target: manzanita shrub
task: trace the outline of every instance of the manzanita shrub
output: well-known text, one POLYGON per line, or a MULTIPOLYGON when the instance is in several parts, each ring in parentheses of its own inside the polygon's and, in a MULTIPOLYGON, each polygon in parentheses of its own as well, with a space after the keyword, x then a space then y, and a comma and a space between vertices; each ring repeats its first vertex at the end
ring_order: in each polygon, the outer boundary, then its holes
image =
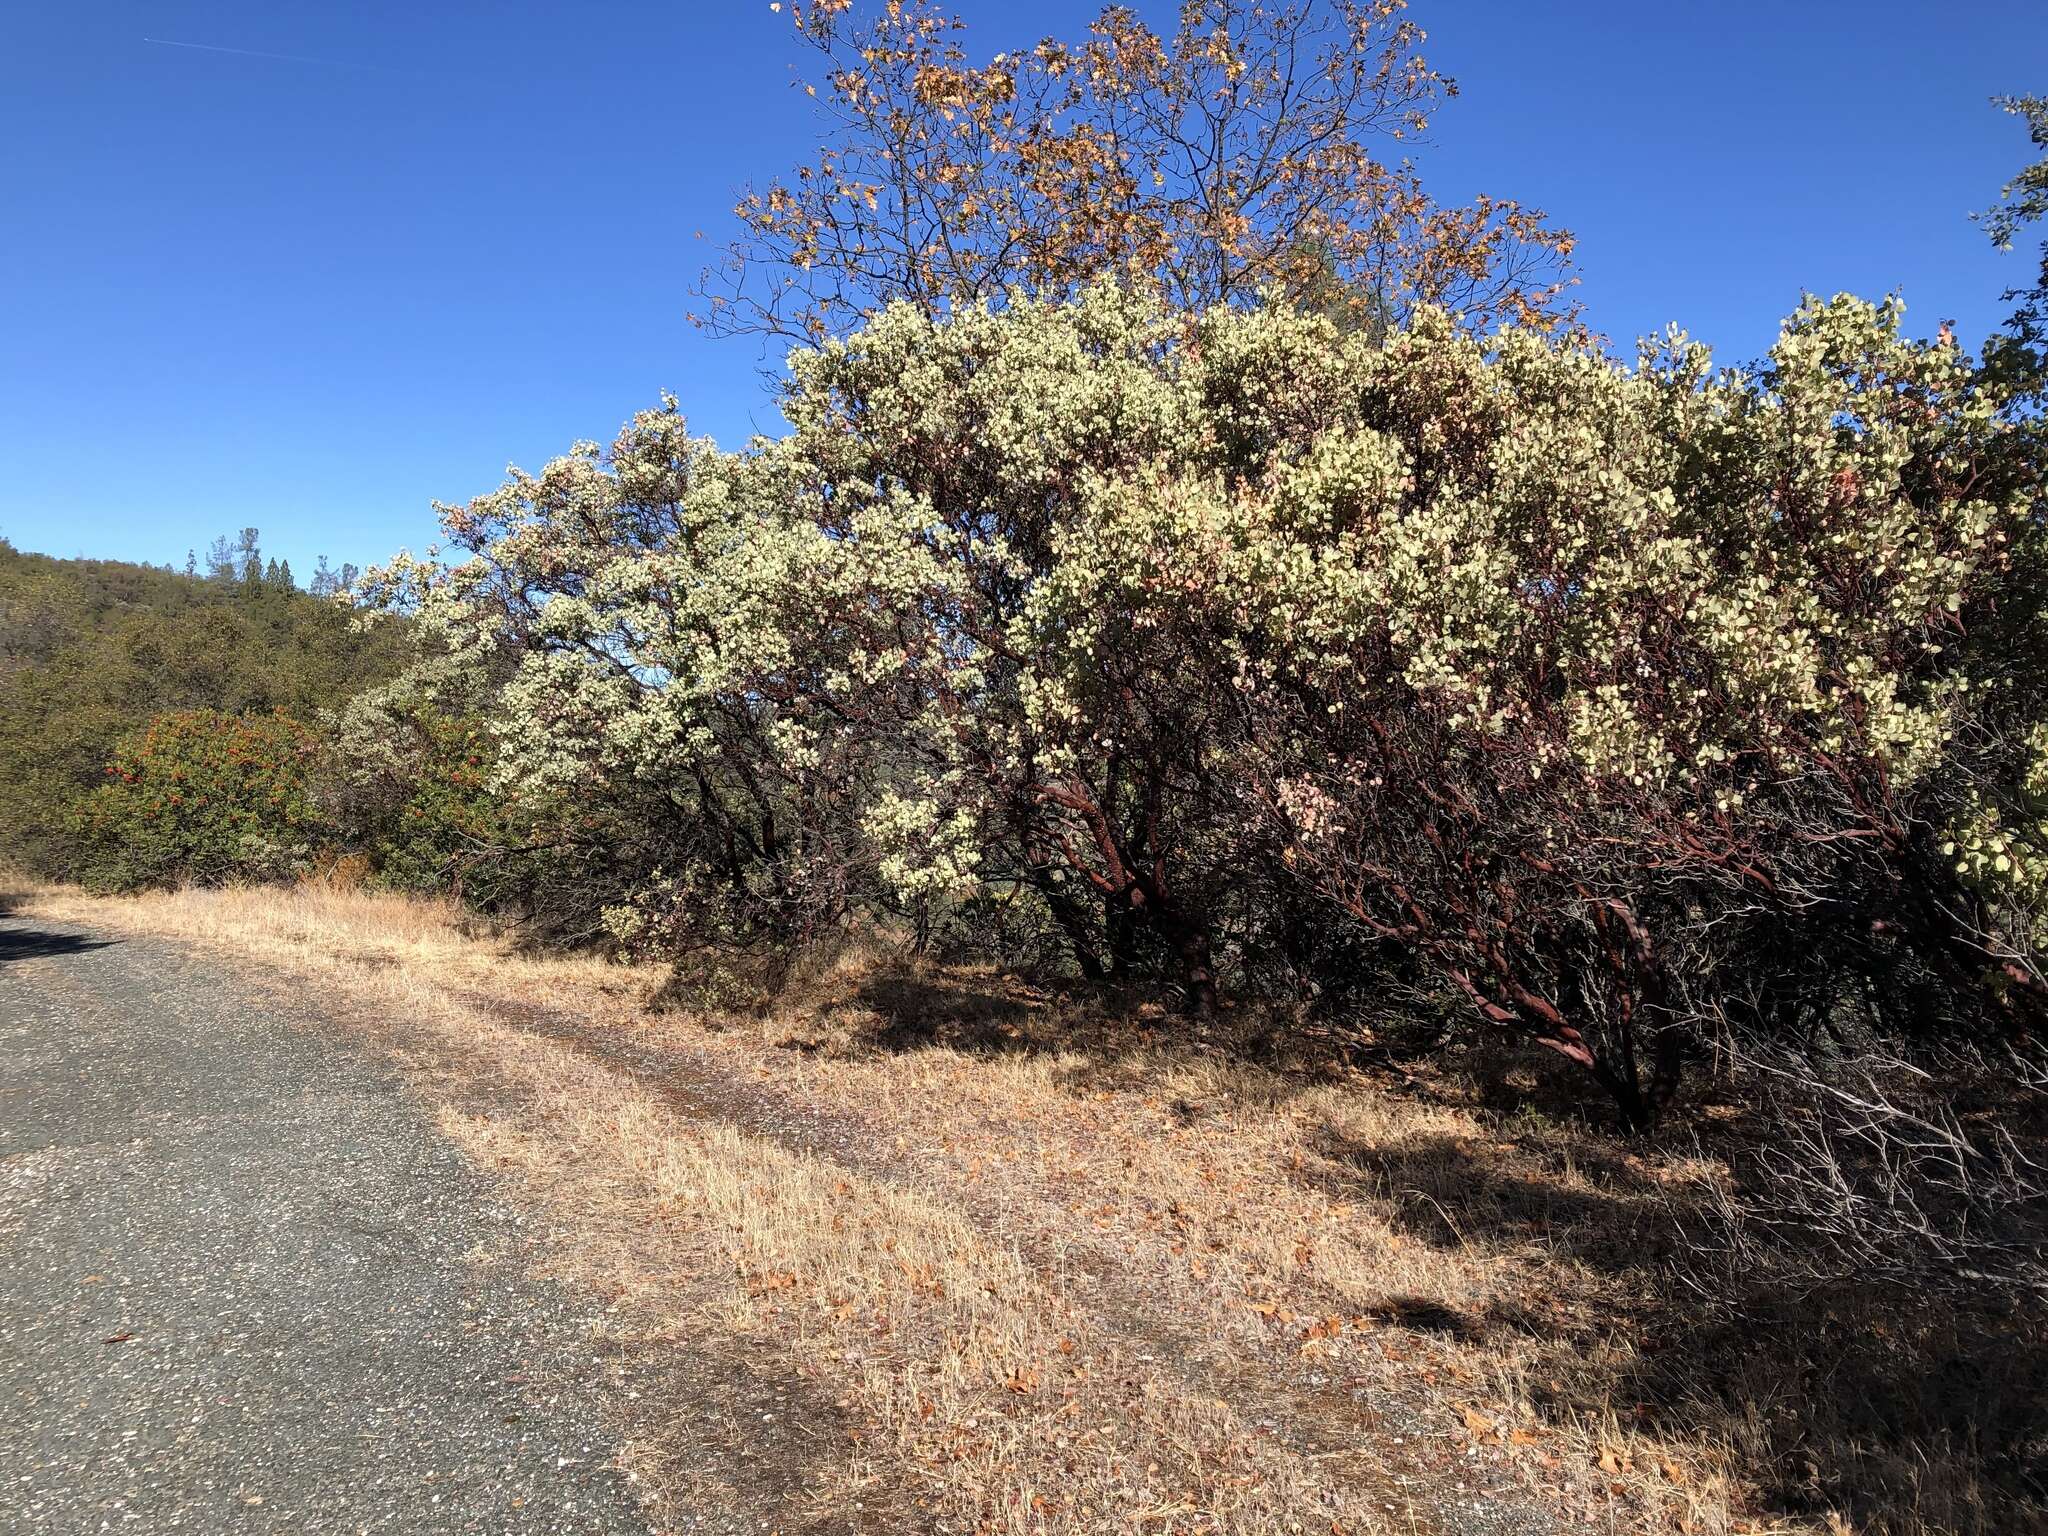
POLYGON ((284 878, 304 868, 329 835, 309 788, 316 739, 304 724, 284 713, 233 715, 208 708, 161 713, 116 745, 101 784, 82 798, 75 812, 81 878, 92 888, 121 890, 185 882, 204 884, 284 878))
POLYGON ((1105 287, 1071 303, 1012 302, 937 323, 904 306, 793 360, 785 436, 728 453, 689 435, 674 400, 636 418, 607 452, 591 444, 443 517, 459 560, 395 563, 370 589, 418 616, 438 661, 496 677, 490 786, 508 803, 552 806, 530 849, 560 860, 618 942, 660 951, 800 945, 859 912, 938 917, 1022 892, 1056 924, 1079 971, 1168 978, 1198 1011, 1232 988, 1343 1008, 1396 987, 1545 1045, 1598 1078, 1632 1124, 1650 1120, 1688 1060, 1729 1030, 1801 1035, 1858 1020, 1894 1032, 2022 1030, 2043 1013, 2044 749, 2040 429, 1950 344, 1906 340, 1896 304, 1809 300, 1758 372, 1715 371, 1704 349, 1675 334, 1626 367, 1585 343, 1510 329, 1485 338, 1431 311, 1383 342, 1277 306, 1220 308, 1192 319, 1105 287))
POLYGON ((497 749, 486 722, 477 715, 421 693, 407 681, 367 691, 336 713, 325 732, 316 789, 324 809, 379 885, 398 890, 450 890, 488 907, 495 889, 495 870, 514 831, 500 814, 502 800, 487 784, 497 749))
POLYGON ((402 676, 360 694, 325 720, 316 792, 344 848, 361 860, 372 884, 389 890, 446 890, 474 908, 515 918, 536 939, 570 946, 605 940, 604 911, 625 886, 613 866, 640 837, 626 817, 632 808, 612 808, 596 796, 568 800, 532 782, 508 791, 502 780, 498 692, 505 668, 489 660, 430 650, 402 676))

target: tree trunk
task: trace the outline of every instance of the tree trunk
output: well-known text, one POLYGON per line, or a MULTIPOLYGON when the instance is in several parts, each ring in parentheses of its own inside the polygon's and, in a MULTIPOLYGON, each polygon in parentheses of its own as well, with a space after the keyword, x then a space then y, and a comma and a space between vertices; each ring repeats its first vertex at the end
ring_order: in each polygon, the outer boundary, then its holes
POLYGON ((1095 935, 1081 904, 1073 900, 1059 884, 1045 877, 1038 877, 1033 882, 1044 896, 1054 919, 1066 939, 1084 979, 1100 983, 1108 978, 1109 972, 1097 947, 1095 935))
POLYGON ((1597 1052, 1591 1071, 1613 1101, 1623 1129, 1633 1136, 1651 1131, 1676 1095, 1684 1062, 1684 1038, 1676 1028, 1657 1029, 1648 1044, 1649 1068, 1646 1080, 1637 1060, 1635 1042, 1631 1039, 1618 1050, 1597 1052))
POLYGON ((1187 990, 1187 1011, 1197 1017, 1211 1017, 1216 1012, 1219 1001, 1210 942, 1206 929, 1201 923, 1176 918, 1170 921, 1174 934, 1174 945, 1183 983, 1187 990))
POLYGON ((1139 928, 1138 913, 1127 897, 1105 897, 1104 906, 1104 928, 1110 973, 1116 980, 1127 980, 1137 968, 1138 955, 1137 936, 1139 928))

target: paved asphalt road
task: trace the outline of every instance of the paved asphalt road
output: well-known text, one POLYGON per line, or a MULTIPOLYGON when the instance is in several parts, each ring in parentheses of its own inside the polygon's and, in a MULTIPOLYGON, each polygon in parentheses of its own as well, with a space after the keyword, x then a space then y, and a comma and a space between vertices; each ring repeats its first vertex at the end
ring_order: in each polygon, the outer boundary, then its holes
POLYGON ((647 1529, 602 1429, 583 1313, 563 1294, 520 1273, 518 1220, 434 1132, 390 1072, 266 1004, 247 1001, 197 953, 149 940, 96 937, 45 923, 0 917, 0 1533, 612 1532, 647 1529))

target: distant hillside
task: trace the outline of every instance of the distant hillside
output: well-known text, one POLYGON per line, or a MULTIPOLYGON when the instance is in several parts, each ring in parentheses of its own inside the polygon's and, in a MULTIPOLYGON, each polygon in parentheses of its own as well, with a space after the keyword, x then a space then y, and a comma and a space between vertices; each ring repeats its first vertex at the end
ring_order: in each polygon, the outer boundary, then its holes
POLYGON ((282 709, 307 717, 397 670, 403 637, 387 628, 359 635, 330 600, 299 590, 284 567, 263 560, 252 529, 238 545, 216 544, 209 576, 117 561, 62 559, 22 552, 0 539, 0 859, 54 872, 62 863, 62 826, 65 804, 102 774, 108 748, 119 736, 161 709, 204 706, 233 711, 282 709))

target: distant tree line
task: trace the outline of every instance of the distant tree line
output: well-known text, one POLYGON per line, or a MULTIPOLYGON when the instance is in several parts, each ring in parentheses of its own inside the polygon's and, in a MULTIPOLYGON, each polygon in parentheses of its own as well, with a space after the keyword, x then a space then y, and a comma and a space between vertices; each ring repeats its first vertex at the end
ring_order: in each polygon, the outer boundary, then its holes
MULTIPOLYGON (((222 534, 211 543, 203 570, 195 552, 188 552, 183 572, 190 579, 204 578, 220 585, 237 584, 252 590, 265 587, 287 591, 295 590, 298 584, 287 560, 264 556, 260 546, 260 530, 246 526, 232 539, 222 534)), ((327 556, 321 555, 305 591, 317 598, 333 598, 350 587, 360 574, 358 567, 348 563, 332 569, 327 556)))
POLYGON ((285 562, 264 557, 255 529, 215 541, 204 576, 190 558, 185 572, 115 561, 64 560, 18 551, 0 540, 0 858, 43 873, 86 873, 78 799, 103 782, 119 745, 166 712, 201 709, 231 719, 274 715, 308 722, 401 666, 405 647, 399 633, 360 634, 333 600, 344 574, 323 568, 314 585, 325 597, 297 590, 285 562))

